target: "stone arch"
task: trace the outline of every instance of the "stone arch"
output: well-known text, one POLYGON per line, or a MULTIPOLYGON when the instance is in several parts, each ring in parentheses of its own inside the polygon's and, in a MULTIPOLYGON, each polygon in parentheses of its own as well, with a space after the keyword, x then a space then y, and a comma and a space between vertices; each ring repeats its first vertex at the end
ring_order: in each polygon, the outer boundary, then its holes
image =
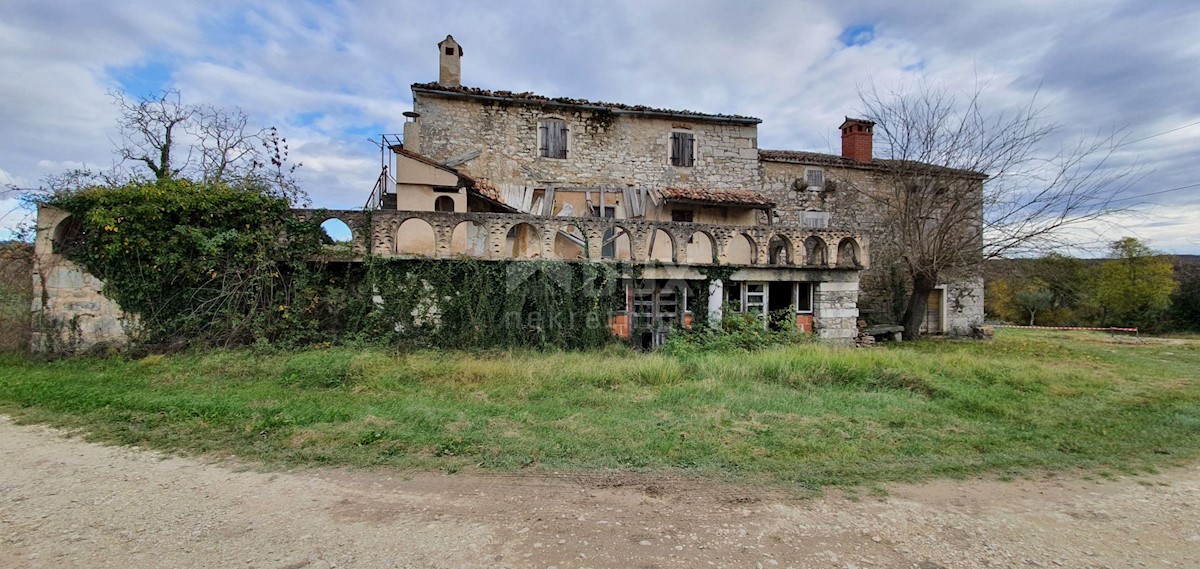
POLYGON ((68 254, 83 243, 83 226, 81 221, 74 215, 68 215, 55 224, 51 234, 51 252, 57 254, 68 254))
POLYGON ((826 266, 828 263, 828 247, 824 240, 817 236, 813 235, 804 240, 804 264, 810 266, 826 266))
POLYGON ((427 221, 418 217, 409 217, 400 223, 395 233, 394 246, 394 254, 411 255, 434 256, 437 242, 436 233, 432 225, 427 221))
POLYGON ((522 222, 513 225, 506 231, 503 253, 505 257, 516 258, 542 258, 542 242, 539 230, 533 224, 522 222))
POLYGON ((606 259, 633 260, 634 235, 627 229, 620 225, 615 225, 605 230, 601 242, 601 258, 606 259))
POLYGON ((838 245, 837 267, 848 267, 855 268, 859 266, 861 250, 856 240, 852 238, 848 237, 841 240, 838 245))
POLYGON ((590 258, 588 234, 579 226, 572 223, 567 223, 553 231, 551 247, 554 258, 566 260, 590 258))
POLYGON ((449 255, 454 256, 463 256, 475 258, 485 257, 487 252, 488 230, 481 224, 472 220, 466 220, 456 224, 451 233, 449 255))
POLYGON ((736 265, 746 265, 757 264, 757 246, 753 238, 749 235, 745 233, 733 233, 730 237, 726 245, 726 251, 725 260, 727 264, 736 265))
POLYGON ((689 239, 686 250, 686 262, 694 264, 716 264, 718 251, 716 245, 717 241, 706 231, 698 230, 693 232, 689 239))
POLYGON ((455 212, 455 205, 453 197, 446 195, 436 197, 434 205, 434 212, 446 212, 451 213, 455 212))
POLYGON ((324 233, 326 245, 341 245, 350 246, 354 241, 355 235, 350 225, 343 219, 336 217, 328 217, 319 224, 324 233))
POLYGON ((782 234, 776 234, 771 236, 768 247, 768 264, 773 265, 790 265, 794 264, 794 257, 792 241, 782 234))
POLYGON ((677 261, 676 254, 676 243, 673 235, 662 229, 655 229, 651 235, 647 250, 647 261, 659 261, 665 263, 673 263, 677 261))

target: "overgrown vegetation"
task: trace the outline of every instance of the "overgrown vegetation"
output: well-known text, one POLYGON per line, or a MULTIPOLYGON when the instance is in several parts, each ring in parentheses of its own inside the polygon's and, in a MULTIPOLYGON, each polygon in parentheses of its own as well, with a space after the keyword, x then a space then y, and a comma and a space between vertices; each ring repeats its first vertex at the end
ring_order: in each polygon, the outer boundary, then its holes
POLYGON ((18 242, 0 244, 0 353, 26 353, 29 347, 31 328, 32 287, 31 273, 32 263, 32 246, 18 242))
POLYGON ((361 465, 460 471, 633 469, 764 480, 801 487, 990 474, 1008 477, 1052 469, 1134 472, 1175 464, 1200 457, 1200 342, 1178 340, 1124 345, 1105 335, 1001 331, 994 342, 917 342, 876 350, 841 349, 818 344, 779 346, 753 352, 642 353, 616 347, 587 352, 395 352, 343 348, 290 352, 244 350, 39 363, 17 358, 0 359, 0 410, 24 422, 42 422, 82 431, 92 439, 181 452, 229 454, 274 465, 361 465))
POLYGON ((119 187, 97 187, 58 194, 46 202, 69 212, 77 225, 70 234, 60 235, 55 247, 105 282, 104 293, 135 317, 132 338, 137 347, 153 350, 207 346, 230 347, 266 343, 283 347, 349 342, 391 346, 486 349, 519 347, 579 349, 602 346, 612 340, 607 315, 624 304, 623 276, 634 272, 630 266, 583 262, 387 259, 367 255, 363 263, 342 263, 352 244, 332 244, 317 224, 319 217, 303 222, 292 216, 286 200, 253 188, 171 179, 133 182, 119 187))
POLYGON ((137 317, 134 339, 144 344, 242 345, 261 340, 311 341, 324 339, 330 310, 326 294, 345 284, 329 272, 310 269, 310 261, 321 252, 323 234, 319 228, 291 217, 287 200, 247 188, 215 184, 201 184, 181 179, 137 181, 116 187, 99 186, 56 195, 47 202, 69 212, 78 224, 74 234, 57 242, 55 247, 105 282, 104 293, 137 317))

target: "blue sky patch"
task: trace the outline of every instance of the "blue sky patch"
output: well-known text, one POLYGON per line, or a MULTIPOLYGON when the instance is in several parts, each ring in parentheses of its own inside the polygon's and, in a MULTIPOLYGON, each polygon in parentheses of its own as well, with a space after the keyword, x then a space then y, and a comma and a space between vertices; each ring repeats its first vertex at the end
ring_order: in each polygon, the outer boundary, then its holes
POLYGON ((122 91, 135 97, 146 97, 155 95, 172 86, 173 67, 163 62, 149 62, 136 65, 109 69, 109 74, 116 80, 122 91))
POLYGON ((875 36, 875 26, 872 24, 855 24, 844 29, 840 35, 839 38, 845 46, 862 46, 867 44, 874 40, 875 36))

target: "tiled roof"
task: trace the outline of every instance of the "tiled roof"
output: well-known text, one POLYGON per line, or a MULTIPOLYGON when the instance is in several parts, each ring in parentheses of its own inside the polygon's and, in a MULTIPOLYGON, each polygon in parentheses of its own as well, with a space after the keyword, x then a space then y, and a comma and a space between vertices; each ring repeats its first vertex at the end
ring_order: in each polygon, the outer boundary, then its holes
POLYGON ((817 166, 841 167, 868 170, 894 170, 901 167, 906 169, 910 172, 920 169, 933 173, 979 178, 987 178, 986 174, 972 171, 910 161, 877 159, 864 163, 843 156, 813 152, 774 150, 759 150, 759 161, 792 163, 817 166))
POLYGON ((740 190, 667 188, 659 191, 665 200, 683 200, 725 205, 737 205, 761 207, 770 207, 776 205, 764 196, 754 191, 740 190))
POLYGON ((553 98, 528 92, 515 92, 500 90, 495 91, 463 86, 449 87, 434 82, 430 83, 416 83, 411 86, 414 91, 461 95, 468 97, 503 100, 519 104, 542 105, 554 105, 572 107, 584 107, 621 113, 657 115, 685 118, 693 120, 755 124, 762 123, 760 118, 738 115, 702 113, 688 110, 676 110, 656 108, 646 106, 592 101, 581 99, 563 97, 553 98))

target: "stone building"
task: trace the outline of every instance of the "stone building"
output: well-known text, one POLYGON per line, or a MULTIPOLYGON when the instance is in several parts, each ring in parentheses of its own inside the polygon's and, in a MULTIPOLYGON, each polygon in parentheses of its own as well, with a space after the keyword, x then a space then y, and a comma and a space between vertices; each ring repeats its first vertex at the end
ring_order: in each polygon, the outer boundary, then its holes
MULTIPOLYGON (((656 108, 463 87, 461 70, 462 46, 449 36, 438 45, 441 73, 437 82, 413 84, 413 109, 405 125, 402 144, 395 145, 395 194, 382 185, 374 204, 385 210, 438 210, 435 201, 450 196, 455 211, 487 211, 531 215, 540 220, 638 220, 647 232, 665 231, 669 239, 648 239, 642 252, 620 226, 603 232, 600 259, 609 256, 662 265, 647 274, 689 280, 706 264, 739 266, 711 306, 728 305, 740 310, 759 310, 758 291, 764 291, 763 313, 788 309, 787 302, 813 316, 812 328, 824 338, 849 339, 860 315, 876 323, 896 322, 895 302, 904 292, 897 289, 895 254, 886 250, 887 239, 878 234, 879 212, 868 196, 883 183, 889 161, 874 159, 872 123, 848 118, 842 126, 842 155, 758 149, 757 118, 656 108), (433 164, 461 177, 455 189, 411 186, 406 173, 433 164), (875 265, 867 264, 866 243, 871 240, 875 265)), ((982 320, 982 279, 977 275, 961 275, 941 285, 930 300, 924 332, 966 334, 982 320)), ((597 258, 582 250, 576 229, 544 237, 546 251, 520 250, 532 241, 516 233, 491 254, 597 258)), ((484 234, 469 228, 454 230, 449 249, 435 254, 481 253, 484 234)), ((400 233, 395 236, 415 254, 432 252, 424 248, 431 232, 400 233)), ((629 316, 639 316, 631 300, 629 316)))
MULTIPOLYGON (((692 325, 701 316, 714 325, 726 309, 756 314, 768 327, 790 322, 829 341, 848 343, 855 339, 860 315, 876 322, 896 322, 891 309, 897 294, 892 271, 894 256, 879 231, 879 215, 866 197, 882 182, 886 163, 872 156, 872 125, 849 118, 842 126, 843 155, 758 149, 757 118, 599 102, 463 87, 461 70, 462 46, 449 36, 439 44, 440 80, 412 85, 413 111, 407 112, 402 135, 384 135, 390 156, 363 211, 295 210, 297 217, 342 220, 353 235, 351 249, 357 255, 483 259, 555 259, 621 263, 638 269, 625 282, 626 306, 610 315, 613 332, 645 346, 658 345, 673 328, 692 325)), ((39 309, 51 319, 95 322, 81 344, 118 337, 121 310, 98 294, 100 284, 54 252, 54 241, 63 237, 63 213, 45 209, 39 213, 38 249, 41 268, 34 277, 43 297, 52 299, 39 309)), ((982 277, 963 275, 939 287, 926 318, 928 333, 966 334, 983 319, 982 277)))

